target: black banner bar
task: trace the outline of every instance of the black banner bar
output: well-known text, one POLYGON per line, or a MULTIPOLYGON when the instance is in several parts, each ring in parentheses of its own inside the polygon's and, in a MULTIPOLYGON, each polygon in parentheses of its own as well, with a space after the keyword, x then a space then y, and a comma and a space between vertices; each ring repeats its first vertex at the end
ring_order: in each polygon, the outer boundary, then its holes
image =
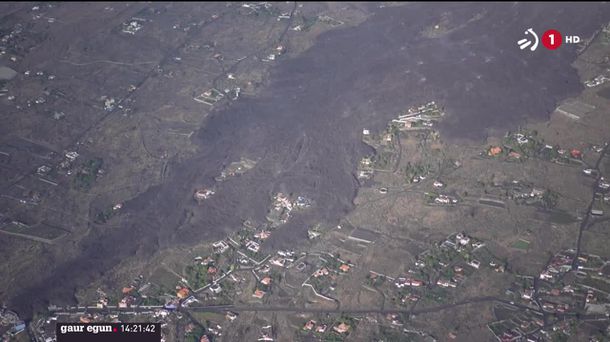
POLYGON ((161 323, 63 323, 57 323, 56 332, 57 342, 161 342, 161 323))

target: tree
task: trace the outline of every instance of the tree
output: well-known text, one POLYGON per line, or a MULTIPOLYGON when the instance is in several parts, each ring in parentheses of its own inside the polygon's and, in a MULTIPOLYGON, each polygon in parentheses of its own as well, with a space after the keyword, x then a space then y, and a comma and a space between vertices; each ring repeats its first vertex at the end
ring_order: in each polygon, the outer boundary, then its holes
POLYGON ((543 206, 547 209, 552 209, 556 207, 558 203, 558 194, 549 190, 546 190, 543 195, 542 198, 542 202, 543 206))

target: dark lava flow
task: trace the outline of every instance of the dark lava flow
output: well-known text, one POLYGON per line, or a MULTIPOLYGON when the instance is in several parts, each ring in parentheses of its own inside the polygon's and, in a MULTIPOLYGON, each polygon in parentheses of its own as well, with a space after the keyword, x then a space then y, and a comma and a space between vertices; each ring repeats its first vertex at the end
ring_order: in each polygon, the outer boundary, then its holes
POLYGON ((42 282, 24 290, 11 304, 25 313, 50 301, 56 303, 70 300, 75 287, 85 285, 128 256, 145 258, 158 249, 215 239, 237 229, 247 217, 263 222, 272 193, 280 191, 304 194, 314 199, 317 204, 275 232, 268 246, 283 247, 304 239, 307 226, 317 222, 336 222, 350 210, 358 187, 353 174, 357 161, 368 151, 359 141, 362 128, 380 129, 402 109, 432 100, 444 105, 448 115, 441 129, 446 137, 479 139, 485 136, 487 128, 508 128, 516 126, 528 117, 545 118, 560 100, 578 94, 582 87, 575 71, 570 65, 576 57, 575 47, 566 45, 555 51, 548 51, 541 44, 536 52, 518 50, 516 43, 530 26, 540 35, 549 28, 587 38, 610 18, 609 5, 573 3, 495 4, 432 3, 380 9, 367 21, 359 26, 322 34, 312 48, 297 58, 279 62, 273 71, 270 85, 259 97, 241 99, 226 110, 215 113, 193 139, 201 151, 189 161, 172 164, 166 183, 151 189, 125 204, 132 222, 121 229, 93 231, 81 244, 82 258, 60 266, 42 282), (203 206, 195 207, 191 196, 195 186, 210 185, 223 166, 242 157, 261 158, 257 167, 244 175, 220 184, 216 195, 203 206), (440 37, 426 38, 420 33, 442 19, 453 30, 440 37))

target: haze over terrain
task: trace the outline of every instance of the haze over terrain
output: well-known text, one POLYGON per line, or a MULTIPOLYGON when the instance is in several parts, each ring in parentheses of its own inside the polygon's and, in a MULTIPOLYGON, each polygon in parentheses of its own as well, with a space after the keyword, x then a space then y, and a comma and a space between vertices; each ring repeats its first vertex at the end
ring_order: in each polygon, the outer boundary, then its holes
MULTIPOLYGON (((229 106, 214 112, 189 141, 197 147, 197 153, 188 159, 171 160, 164 183, 150 188, 124 203, 126 218, 120 228, 91 230, 76 247, 79 257, 51 268, 30 282, 17 278, 14 293, 4 294, 13 307, 24 313, 51 303, 71 301, 76 288, 104 276, 104 272, 127 258, 147 258, 156 251, 220 238, 240 226, 246 217, 264 222, 270 194, 277 192, 297 192, 311 197, 315 204, 308 212, 298 215, 273 235, 267 248, 294 246, 306 237, 307 228, 317 221, 337 222, 351 210, 358 185, 354 172, 359 159, 371 151, 361 141, 362 128, 380 129, 398 112, 410 106, 431 101, 443 104, 447 117, 440 132, 457 143, 463 139, 482 141, 492 129, 511 129, 530 119, 545 119, 561 100, 578 94, 582 89, 576 70, 570 66, 576 57, 575 47, 549 51, 540 46, 536 52, 518 50, 516 43, 530 26, 540 34, 550 28, 587 38, 610 19, 606 5, 599 3, 500 3, 496 4, 430 3, 388 8, 369 8, 374 13, 360 25, 322 33, 310 48, 295 58, 283 60, 272 70, 268 86, 254 97, 243 96, 229 106), (222 167, 243 156, 260 161, 251 172, 225 182, 205 206, 197 206, 191 198, 195 186, 211 186, 222 167), (433 35, 425 33, 436 25, 441 25, 445 32, 433 35)), ((108 50, 114 49, 110 40, 101 40, 108 50)), ((0 248, 10 248, 5 240, 0 248)))

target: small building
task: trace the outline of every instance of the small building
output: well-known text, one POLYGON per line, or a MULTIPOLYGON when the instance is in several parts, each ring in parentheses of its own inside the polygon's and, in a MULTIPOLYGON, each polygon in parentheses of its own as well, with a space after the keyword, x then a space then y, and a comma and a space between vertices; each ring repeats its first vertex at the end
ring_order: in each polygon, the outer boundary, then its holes
POLYGON ((261 284, 268 285, 266 286, 270 285, 272 281, 271 277, 267 276, 260 280, 261 284))
POLYGON ((548 271, 544 270, 539 276, 539 279, 544 280, 548 280, 553 279, 553 275, 548 271))
POLYGON ((256 253, 259 251, 260 247, 260 246, 257 242, 250 240, 248 240, 245 245, 248 250, 254 253, 256 253))
POLYGON ((229 321, 234 321, 238 316, 238 314, 230 311, 228 311, 225 316, 229 321))
POLYGON ((441 287, 445 288, 450 287, 450 282, 446 279, 438 279, 436 284, 441 287))
POLYGON ((268 231, 263 230, 263 231, 258 232, 253 236, 256 238, 261 240, 265 240, 270 237, 271 233, 268 231))
POLYGON ((350 266, 347 264, 342 264, 339 268, 341 271, 346 273, 350 270, 350 266))
POLYGON ((434 199, 434 202, 437 204, 450 204, 451 202, 450 198, 448 196, 442 195, 440 195, 434 199))
POLYGON ((508 157, 515 159, 519 159, 521 158, 521 154, 515 151, 511 151, 508 155, 508 157))
POLYGON ((572 149, 570 153, 571 157, 575 159, 582 159, 582 152, 580 150, 576 149, 572 149))
POLYGON ((402 288, 406 286, 419 287, 425 284, 420 280, 419 279, 407 278, 401 277, 400 279, 399 277, 395 283, 396 288, 402 288))
POLYGON ((416 279, 411 279, 409 284, 411 285, 409 286, 415 287, 419 287, 423 285, 424 284, 423 281, 416 279))
POLYGON ((20 333, 25 330, 26 326, 25 322, 21 322, 23 321, 19 322, 12 327, 10 331, 10 334, 15 335, 20 333))
POLYGON ((286 259, 278 256, 274 256, 276 257, 271 258, 269 262, 273 265, 281 267, 284 267, 286 262, 286 259))
POLYGON ((303 327, 303 330, 309 331, 311 330, 315 327, 316 321, 312 320, 307 321, 303 327))
POLYGON ((325 276, 329 274, 329 272, 327 268, 326 267, 322 267, 313 273, 313 277, 316 278, 323 276, 325 276))
POLYGON ((338 333, 342 334, 348 332, 350 328, 350 325, 343 323, 341 323, 337 326, 333 327, 333 330, 337 332, 338 333))
POLYGON ((177 292, 177 297, 181 299, 184 299, 188 297, 190 292, 187 287, 181 287, 177 292))
POLYGON ((456 236, 456 238, 457 242, 461 245, 467 245, 470 241, 470 237, 465 234, 462 233, 458 233, 456 236))
POLYGON ((480 265, 480 262, 477 260, 473 260, 469 262, 468 261, 468 265, 469 265, 474 268, 477 269, 479 269, 480 265))
POLYGON ((186 298, 182 304, 182 306, 188 307, 191 303, 198 302, 198 299, 194 296, 190 295, 187 299, 186 298))
POLYGON ((309 229, 308 232, 308 239, 312 240, 320 236, 322 234, 318 231, 313 229, 309 229))
POLYGON ((498 146, 493 146, 489 148, 488 153, 487 151, 488 156, 496 156, 502 153, 502 148, 498 146))
POLYGON ((200 202, 211 197, 211 196, 215 194, 215 191, 211 189, 198 189, 194 194, 194 199, 199 202, 200 202))
POLYGON ((352 232, 348 238, 350 240, 364 243, 368 244, 372 243, 378 239, 379 235, 378 233, 368 230, 360 228, 355 228, 352 232))
POLYGON ((214 249, 215 253, 220 254, 224 253, 227 249, 228 251, 229 246, 225 241, 221 240, 214 243, 212 245, 214 249))
POLYGON ((262 299, 264 297, 265 293, 266 292, 259 289, 256 289, 253 294, 252 296, 255 298, 262 299))
POLYGON ((216 283, 211 286, 210 287, 210 291, 215 294, 220 294, 218 293, 222 292, 222 288, 220 284, 216 283))

